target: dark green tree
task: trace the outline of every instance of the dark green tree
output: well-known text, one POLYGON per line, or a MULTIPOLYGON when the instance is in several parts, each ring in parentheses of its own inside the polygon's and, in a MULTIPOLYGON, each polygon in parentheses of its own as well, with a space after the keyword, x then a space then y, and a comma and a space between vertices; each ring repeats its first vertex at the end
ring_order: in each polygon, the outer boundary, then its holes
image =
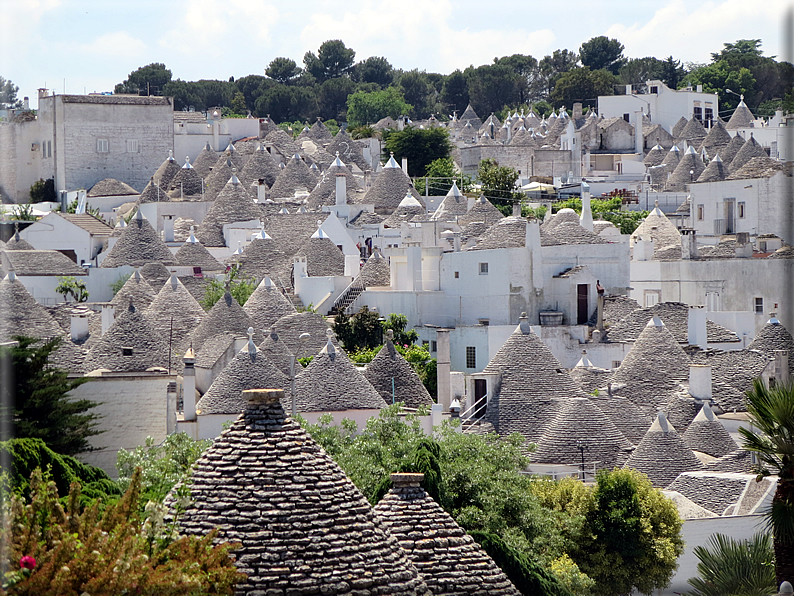
POLYGON ((283 57, 278 57, 271 61, 264 73, 270 78, 282 84, 285 84, 291 81, 300 74, 300 70, 294 60, 283 57))
POLYGON ((31 203, 46 202, 57 202, 57 194, 55 190, 54 181, 51 177, 46 180, 40 179, 32 184, 29 193, 31 203))
POLYGON ((545 56, 538 64, 538 75, 536 79, 530 86, 530 98, 534 101, 548 99, 558 79, 565 73, 577 68, 579 60, 579 55, 566 49, 561 50, 556 50, 550 55, 545 56))
POLYGON ((450 114, 456 109, 460 115, 465 110, 469 102, 468 79, 463 72, 458 69, 444 77, 440 97, 441 101, 448 109, 450 114))
POLYGON ((244 94, 238 90, 232 98, 231 105, 231 109, 232 113, 243 116, 247 114, 248 110, 246 103, 244 94))
POLYGON ((329 40, 322 43, 316 56, 313 52, 307 52, 303 59, 306 71, 313 75, 320 83, 331 78, 341 77, 349 72, 353 66, 355 55, 355 51, 351 48, 347 48, 341 40, 329 40))
POLYGON ((274 80, 260 75, 248 75, 248 76, 237 79, 235 83, 236 87, 244 96, 246 106, 250 109, 255 116, 263 117, 267 114, 258 114, 255 110, 256 103, 259 97, 268 89, 278 85, 274 80))
POLYGON ((399 75, 398 86, 406 102, 414 107, 408 115, 414 118, 428 118, 434 102, 435 90, 426 73, 415 69, 399 75))
POLYGON ((265 91, 258 99, 256 105, 256 110, 259 115, 270 114, 273 120, 277 122, 293 122, 297 120, 306 120, 316 115, 316 100, 313 89, 299 86, 277 85, 265 91))
POLYGON ((623 55, 624 46, 616 39, 603 36, 597 36, 582 44, 579 51, 579 55, 582 65, 588 67, 593 71, 604 69, 616 75, 626 60, 623 55))
POLYGON ((585 107, 596 107, 598 95, 614 95, 615 77, 607 70, 598 70, 592 71, 587 65, 565 73, 558 79, 550 96, 550 100, 557 107, 565 106, 570 107, 576 102, 582 102, 585 107))
POLYGON ((479 114, 483 115, 498 111, 505 105, 517 104, 520 96, 521 78, 512 68, 503 64, 494 64, 481 66, 473 70, 470 77, 468 86, 470 102, 475 111, 479 114))
MULTIPOLYGON (((427 183, 429 187, 428 193, 436 196, 445 195, 452 187, 453 180, 455 180, 460 191, 465 192, 471 191, 473 185, 470 177, 459 172, 456 168, 454 161, 450 158, 442 158, 433 161, 426 168, 425 174, 428 178, 427 183)), ((425 178, 419 178, 415 183, 415 187, 420 194, 425 194, 425 178)))
POLYGON ((234 95, 238 90, 236 84, 226 81, 214 80, 182 81, 178 79, 169 82, 164 86, 163 95, 174 96, 174 110, 188 109, 192 107, 195 111, 205 111, 210 108, 219 107, 231 107, 231 102, 234 95))
POLYGON ((529 102, 531 86, 539 75, 538 65, 538 61, 530 55, 516 54, 493 60, 495 64, 499 64, 507 66, 512 69, 518 77, 518 103, 523 104, 529 102))
POLYGON ((6 79, 0 76, 0 107, 5 108, 17 108, 22 107, 22 102, 18 100, 17 95, 19 87, 13 84, 12 81, 6 79))
POLYGON ((418 335, 417 331, 413 329, 406 331, 408 320, 406 316, 402 314, 391 313, 383 324, 383 330, 392 330, 394 343, 403 346, 414 344, 418 339, 418 335))
POLYGON ((371 311, 364 305, 357 314, 349 316, 344 313, 338 313, 335 318, 333 328, 337 338, 342 344, 343 348, 349 352, 365 349, 372 349, 380 345, 383 341, 383 328, 379 320, 380 316, 377 311, 371 311))
POLYGON ((447 130, 443 128, 434 128, 424 129, 408 126, 403 131, 384 131, 383 137, 386 150, 393 153, 398 161, 407 157, 409 176, 416 177, 424 175, 427 166, 435 160, 448 157, 452 148, 447 130))
POLYGON ((373 56, 356 64, 351 75, 356 82, 363 83, 373 83, 383 87, 387 87, 392 83, 394 76, 393 68, 386 58, 373 56))
POLYGON ((320 85, 317 91, 317 101, 318 115, 325 120, 333 119, 345 121, 347 112, 347 99, 355 90, 355 83, 348 78, 344 77, 329 79, 320 85))
POLYGON ((406 116, 412 110, 412 106, 407 103, 398 89, 392 86, 380 91, 358 91, 349 96, 347 102, 347 116, 350 127, 356 127, 374 123, 387 116, 395 119, 401 116, 406 116))
POLYGON ((0 428, 10 434, 1 438, 39 438, 57 453, 71 456, 91 449, 87 439, 100 433, 97 429, 99 416, 90 412, 97 404, 87 399, 74 400, 69 397, 69 392, 86 382, 87 378, 70 379, 65 371, 47 364, 49 357, 61 343, 61 338, 55 338, 42 342, 35 338, 15 336, 16 345, 0 347, 0 369, 4 381, 0 386, 0 428))
POLYGON ((512 205, 522 199, 524 195, 518 189, 517 181, 519 177, 518 171, 507 166, 500 166, 492 157, 480 161, 478 172, 478 178, 481 184, 483 194, 498 208, 507 216, 512 215, 512 205))
POLYGON ((661 79, 670 89, 677 89, 680 82, 686 74, 686 69, 683 68, 680 61, 674 59, 672 55, 665 58, 661 79))
POLYGON ((666 71, 666 63, 653 57, 644 57, 646 58, 631 59, 627 60, 620 69, 618 73, 618 81, 622 84, 644 84, 646 81, 655 79, 662 80, 666 71))
POLYGON ((127 79, 115 86, 115 93, 137 94, 148 95, 163 95, 166 84, 172 80, 172 72, 162 63, 152 63, 145 66, 141 67, 130 73, 127 79))

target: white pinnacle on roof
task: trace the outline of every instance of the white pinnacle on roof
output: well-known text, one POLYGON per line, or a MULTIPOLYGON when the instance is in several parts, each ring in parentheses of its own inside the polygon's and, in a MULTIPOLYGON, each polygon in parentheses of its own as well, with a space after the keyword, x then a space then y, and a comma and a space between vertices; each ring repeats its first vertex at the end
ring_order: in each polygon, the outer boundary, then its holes
POLYGON ((238 255, 243 253, 243 250, 241 246, 241 241, 238 241, 238 246, 234 253, 232 254, 238 255))
POLYGON ((776 316, 776 312, 772 312, 771 314, 770 312, 770 318, 767 322, 768 324, 773 325, 779 325, 781 324, 779 320, 778 320, 776 316))
MULTIPOLYGON (((198 242, 194 234, 195 228, 192 224, 190 227, 190 233, 188 238, 185 243, 197 244, 198 242)), ((136 272, 137 274, 137 269, 136 272)))
POLYGON ((258 349, 256 345, 253 340, 254 331, 253 327, 248 327, 247 332, 248 336, 248 340, 247 344, 248 352, 252 357, 257 353, 258 349))
POLYGON ((232 175, 228 181, 234 185, 238 185, 241 183, 240 182, 236 174, 237 170, 236 168, 232 168, 232 175))
POLYGON ((339 152, 336 152, 336 157, 331 167, 337 167, 341 168, 345 167, 345 164, 340 160, 339 156, 339 152))
MULTIPOLYGON (((453 180, 453 184, 446 196, 457 197, 463 196, 462 195, 462 194, 458 188, 455 180, 453 180)), ((418 201, 415 202, 418 204, 418 201)))
POLYGON ((647 323, 646 327, 655 327, 657 331, 661 331, 665 326, 664 322, 656 314, 647 323))
POLYGON ((690 154, 697 155, 697 153, 695 150, 693 145, 690 145, 685 152, 685 154, 690 154))
POLYGON ((324 231, 321 227, 319 227, 316 232, 312 234, 311 238, 329 238, 329 237, 324 231))
POLYGON ((656 418, 653 423, 648 432, 661 432, 668 433, 676 430, 668 421, 663 411, 659 411, 656 418))
POLYGON ((280 211, 278 212, 281 214, 287 214, 289 213, 286 207, 282 207, 280 211))
POLYGON ((586 350, 583 350, 581 358, 576 365, 576 367, 589 368, 593 368, 594 366, 588 357, 586 350))
POLYGON ((678 147, 674 144, 669 151, 670 152, 679 153, 680 151, 678 147))
POLYGON ((409 189, 406 195, 401 201, 397 207, 423 207, 421 203, 412 195, 409 189))
POLYGON ((260 227, 259 231, 252 236, 252 240, 257 239, 272 239, 265 231, 263 227, 260 227))
POLYGON ((236 151, 236 149, 232 142, 230 141, 225 151, 230 151, 228 152, 232 153, 236 151))
POLYGON ((175 161, 173 155, 173 150, 169 150, 168 152, 168 156, 167 161, 175 161))
POLYGON ((181 167, 184 169, 192 169, 193 167, 190 162, 190 160, 189 156, 186 156, 185 159, 185 164, 181 167))
POLYGON ((394 158, 393 153, 392 153, 386 165, 383 166, 384 169, 389 168, 398 168, 399 170, 400 166, 397 163, 394 158))
POLYGON ((14 271, 13 270, 9 270, 5 278, 5 280, 12 282, 16 280, 16 275, 14 271))

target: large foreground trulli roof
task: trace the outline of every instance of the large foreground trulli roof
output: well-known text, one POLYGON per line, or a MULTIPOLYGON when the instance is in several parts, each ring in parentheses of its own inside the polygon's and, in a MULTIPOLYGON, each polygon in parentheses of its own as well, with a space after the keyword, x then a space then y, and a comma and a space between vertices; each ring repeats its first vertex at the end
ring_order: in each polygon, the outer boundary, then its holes
POLYGON ((340 468, 295 421, 286 417, 280 402, 284 391, 253 390, 246 392, 247 409, 198 459, 186 484, 192 501, 179 516, 177 523, 182 534, 204 535, 213 528, 220 527, 219 541, 241 542, 241 548, 235 551, 236 564, 249 578, 235 590, 241 596, 283 593, 325 594, 329 596, 361 594, 390 594, 394 596, 431 596, 425 584, 394 538, 378 524, 371 506, 340 468))

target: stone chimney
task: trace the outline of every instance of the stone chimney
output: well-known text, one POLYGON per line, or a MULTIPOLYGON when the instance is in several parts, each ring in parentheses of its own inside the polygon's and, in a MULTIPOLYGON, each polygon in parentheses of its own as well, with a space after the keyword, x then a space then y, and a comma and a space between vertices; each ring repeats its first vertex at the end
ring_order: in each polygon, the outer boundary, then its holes
POLYGON ((461 250, 461 232, 454 232, 453 237, 453 246, 454 252, 460 252, 461 250))
POLYGON ((258 203, 265 203, 267 198, 267 191, 268 189, 264 179, 260 177, 253 185, 256 190, 256 197, 258 203))
POLYGON ((788 383, 790 379, 789 360, 789 350, 774 350, 774 361, 775 377, 778 383, 788 383))
POLYGON ((401 161, 402 163, 401 165, 402 169, 406 176, 408 176, 408 159, 404 156, 401 161))
POLYGON ((436 329, 437 347, 437 381, 438 403, 442 405, 442 411, 446 412, 449 411, 451 396, 451 381, 450 340, 449 329, 436 329))
POLYGON ((689 393, 695 399, 701 401, 711 401, 713 396, 712 391, 712 365, 689 364, 689 393))
POLYGON ((573 104, 572 115, 572 120, 580 120, 583 116, 582 110, 583 106, 581 102, 576 102, 573 104))
POLYGON ((644 151, 643 150, 644 143, 643 130, 642 117, 643 115, 642 110, 636 110, 634 113, 635 152, 637 154, 643 155, 644 151))
POLYGON ((580 225, 589 231, 593 233, 593 219, 591 205, 591 200, 590 187, 585 180, 582 180, 581 185, 581 191, 582 210, 580 218, 580 225))
POLYGON ((75 342, 83 341, 88 337, 89 331, 89 319, 87 315, 82 313, 76 313, 71 316, 70 326, 71 340, 75 342))
POLYGON ((395 489, 403 488, 419 488, 424 478, 424 474, 420 473, 393 473, 389 476, 395 489))
POLYGON ((335 206, 343 206, 347 204, 346 189, 346 179, 345 175, 341 173, 337 173, 335 181, 335 206))
POLYGON ((704 350, 707 346, 706 313, 704 306, 689 306, 688 317, 688 342, 690 346, 697 346, 704 350))
POLYGON ((23 110, 25 111, 29 111, 30 107, 29 106, 29 97, 27 96, 26 95, 23 99, 23 110))
POLYGON ((115 317, 115 307, 108 305, 103 305, 101 313, 101 333, 103 336, 112 325, 114 321, 115 317))
POLYGON ((182 373, 183 379, 183 413, 185 421, 195 421, 197 417, 195 396, 196 388, 195 363, 196 357, 191 345, 183 357, 184 368, 182 373))

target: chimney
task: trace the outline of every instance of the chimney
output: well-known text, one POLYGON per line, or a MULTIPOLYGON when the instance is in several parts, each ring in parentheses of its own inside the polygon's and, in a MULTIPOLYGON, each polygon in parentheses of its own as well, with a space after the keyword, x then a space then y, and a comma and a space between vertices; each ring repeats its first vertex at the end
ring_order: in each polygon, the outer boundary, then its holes
POLYGON ((166 242, 174 242, 175 235, 174 234, 174 215, 163 215, 164 223, 163 221, 164 241, 166 242))
POLYGON ((642 115, 642 110, 636 110, 634 113, 635 153, 641 155, 645 152, 643 150, 644 142, 643 132, 642 115))
POLYGON ((586 181, 582 179, 581 188, 581 192, 582 210, 580 218, 580 225, 589 231, 593 233, 593 219, 591 205, 591 197, 590 188, 586 181))
POLYGON ((267 198, 267 191, 268 189, 264 179, 260 178, 253 184, 256 188, 256 195, 258 203, 265 203, 267 198))
POLYGON ((474 207, 476 200, 473 196, 468 196, 467 199, 467 212, 472 210, 471 209, 474 207))
POLYGON ((74 342, 78 342, 87 338, 89 333, 89 318, 81 313, 82 314, 73 314, 71 317, 71 323, 70 327, 71 335, 71 340, 74 342))
POLYGON ((183 416, 185 421, 195 421, 197 417, 195 393, 196 389, 195 364, 195 354, 191 345, 183 357, 184 368, 182 373, 183 379, 183 416))
POLYGON ((688 342, 690 346, 697 346, 704 350, 707 346, 706 317, 706 312, 704 306, 689 306, 688 317, 688 342))
POLYGON ((424 474, 420 473, 393 473, 389 475, 394 489, 419 488, 424 478, 424 474))
POLYGON ((582 112, 583 106, 581 102, 575 102, 573 105, 572 116, 573 120, 580 120, 583 116, 582 112))
POLYGON ((346 178, 343 173, 336 174, 335 187, 335 206, 342 206, 347 204, 346 189, 346 178))
POLYGON ((23 99, 23 110, 25 111, 29 111, 30 107, 29 106, 29 97, 27 96, 26 95, 23 99))
POLYGON ((402 163, 402 169, 406 176, 408 176, 408 161, 406 157, 403 157, 401 161, 402 163))
POLYGON ((689 364, 689 393, 695 399, 701 401, 712 401, 712 365, 689 364))
POLYGON ((436 329, 437 347, 437 381, 438 403, 442 405, 442 411, 449 412, 451 393, 451 383, 450 342, 449 329, 436 329))
POLYGON ((101 313, 101 334, 104 335, 114 322, 115 312, 115 307, 108 305, 103 305, 101 313))
POLYGON ((628 95, 632 95, 633 92, 631 84, 627 84, 626 86, 625 84, 625 94, 628 95))
POLYGON ((454 232, 453 237, 453 248, 454 252, 460 252, 461 250, 461 233, 459 232, 454 232))
POLYGON ((512 216, 516 217, 520 217, 521 215, 521 205, 520 201, 517 201, 513 203, 512 210, 512 216))
POLYGON ((166 391, 166 429, 168 435, 176 432, 176 417, 177 395, 177 384, 175 380, 168 383, 166 391))

